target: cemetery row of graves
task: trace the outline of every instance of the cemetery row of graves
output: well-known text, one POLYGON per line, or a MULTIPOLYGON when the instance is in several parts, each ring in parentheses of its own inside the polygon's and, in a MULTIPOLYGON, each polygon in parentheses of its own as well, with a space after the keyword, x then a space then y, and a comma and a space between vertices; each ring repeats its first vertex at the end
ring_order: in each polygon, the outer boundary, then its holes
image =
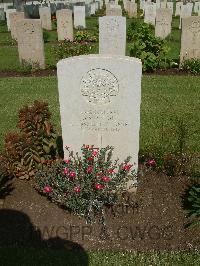
POLYGON ((200 158, 199 121, 200 21, 200 2, 184 4, 180 2, 116 2, 99 1, 79 3, 59 2, 40 4, 34 2, 21 7, 10 8, 8 4, 3 4, 0 8, 0 93, 1 97, 0 104, 0 194, 3 219, 0 222, 0 246, 4 244, 59 246, 72 250, 81 248, 84 253, 84 249, 119 249, 144 251, 151 250, 199 250, 200 211, 199 162, 200 158), (24 77, 25 73, 55 73, 47 77, 24 77), (142 77, 142 72, 152 72, 157 70, 168 75, 147 74, 142 77), (17 225, 12 224, 12 231, 6 220, 15 220, 17 225), (23 220, 27 227, 20 225, 23 220), (45 239, 46 227, 48 232, 45 239))
POLYGON ((166 70, 167 69, 180 68, 196 74, 199 73, 199 6, 199 2, 183 4, 182 2, 172 3, 174 2, 140 3, 142 4, 126 1, 120 5, 111 3, 105 4, 101 1, 90 5, 82 5, 66 6, 62 3, 64 9, 56 10, 56 6, 41 7, 35 3, 24 7, 24 12, 16 12, 16 9, 10 8, 5 4, 1 11, 0 37, 1 55, 2 63, 0 67, 0 71, 8 71, 29 72, 40 68, 55 69, 59 59, 82 54, 106 53, 126 55, 136 57, 142 59, 143 67, 143 71, 152 71, 158 69, 166 70), (112 20, 112 16, 118 16, 117 20, 112 20), (101 19, 98 17, 107 15, 101 19), (105 40, 109 35, 109 39, 105 40))

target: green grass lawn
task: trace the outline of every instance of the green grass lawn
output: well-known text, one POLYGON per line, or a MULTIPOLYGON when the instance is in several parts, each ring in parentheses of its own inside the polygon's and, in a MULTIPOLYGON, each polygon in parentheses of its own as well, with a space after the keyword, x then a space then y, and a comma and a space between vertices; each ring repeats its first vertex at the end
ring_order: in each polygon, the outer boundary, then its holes
POLYGON ((91 251, 84 253, 80 254, 62 250, 54 250, 46 249, 38 250, 26 248, 0 248, 0 261, 1 265, 6 266, 16 265, 25 266, 41 266, 59 265, 66 266, 112 266, 155 266, 186 266, 191 265, 196 266, 200 265, 200 256, 198 252, 153 252, 143 253, 135 252, 99 251, 91 251))
MULTIPOLYGON (((140 144, 141 151, 151 151, 163 149, 167 151, 173 150, 177 144, 179 126, 178 121, 183 121, 188 132, 187 141, 187 148, 191 151, 200 151, 200 145, 199 133, 200 129, 200 115, 199 108, 200 104, 199 91, 199 87, 200 77, 190 76, 150 76, 144 75, 142 79, 142 94, 141 117, 140 144)), ((0 149, 2 149, 4 136, 7 132, 14 130, 18 119, 18 111, 23 105, 32 103, 36 99, 48 101, 50 109, 52 113, 52 119, 59 133, 61 132, 60 127, 59 107, 57 87, 57 81, 56 77, 47 77, 41 78, 25 77, 23 78, 2 78, 0 81, 0 125, 0 149)))
MULTIPOLYGON (((4 22, 0 22, 0 56, 1 60, 0 67, 0 71, 25 71, 25 69, 20 65, 18 57, 17 45, 15 41, 13 41, 10 34, 7 30, 6 23, 4 22)), ((178 28, 179 22, 179 18, 173 18, 172 29, 172 33, 167 39, 169 50, 168 58, 178 61, 179 57, 180 49, 180 41, 181 33, 178 28)), ((57 60, 53 49, 56 45, 57 41, 57 36, 56 27, 54 23, 52 23, 53 27, 53 30, 48 32, 48 42, 45 43, 45 50, 46 68, 51 68, 56 66, 57 60)), ((98 17, 88 17, 86 21, 87 30, 92 33, 97 32, 98 30, 98 17)), ((126 55, 129 55, 130 43, 127 42, 126 55)), ((94 53, 98 53, 98 43, 95 43, 94 53)), ((127 29, 130 24, 132 20, 127 18, 127 29)), ((74 30, 75 34, 77 30, 74 30)))

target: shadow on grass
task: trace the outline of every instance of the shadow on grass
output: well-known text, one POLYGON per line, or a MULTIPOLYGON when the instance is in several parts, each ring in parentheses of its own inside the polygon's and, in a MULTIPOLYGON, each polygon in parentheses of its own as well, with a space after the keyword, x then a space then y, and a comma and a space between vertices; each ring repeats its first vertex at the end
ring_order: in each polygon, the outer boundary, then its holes
POLYGON ((83 247, 78 244, 74 242, 62 239, 58 237, 53 237, 46 240, 42 238, 42 234, 38 228, 34 227, 29 218, 25 213, 14 210, 8 209, 1 209, 0 212, 0 265, 75 265, 87 266, 89 262, 88 261, 88 256, 83 247))

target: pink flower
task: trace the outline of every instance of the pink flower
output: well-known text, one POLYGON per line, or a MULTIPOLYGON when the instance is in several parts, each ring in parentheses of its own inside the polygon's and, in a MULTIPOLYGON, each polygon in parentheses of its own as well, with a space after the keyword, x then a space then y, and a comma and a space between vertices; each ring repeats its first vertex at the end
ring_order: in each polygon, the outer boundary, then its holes
POLYGON ((104 188, 104 185, 97 183, 96 185, 95 183, 95 188, 96 190, 100 190, 104 188))
POLYGON ((156 161, 153 159, 151 159, 147 161, 148 166, 153 167, 157 166, 156 165, 156 161))
POLYGON ((115 170, 113 169, 108 169, 107 172, 111 174, 111 173, 115 173, 115 170))
POLYGON ((69 177, 72 179, 74 179, 76 175, 77 174, 73 171, 72 170, 69 174, 69 177))
POLYGON ((108 176, 104 176, 100 179, 104 182, 110 182, 111 180, 108 176))
POLYGON ((88 157, 87 160, 92 161, 93 161, 93 157, 88 157))
POLYGON ((126 171, 129 171, 132 167, 134 165, 130 164, 125 164, 122 169, 126 171))
POLYGON ((67 164, 69 164, 71 160, 69 159, 63 161, 67 164))
POLYGON ((81 191, 81 189, 79 185, 78 185, 76 186, 75 186, 73 190, 75 191, 73 192, 80 193, 81 191))
POLYGON ((90 165, 87 169, 87 173, 91 173, 93 171, 93 167, 91 166, 90 165))
POLYGON ((93 155, 94 157, 98 155, 98 151, 93 151, 92 153, 92 157, 93 155))
POLYGON ((63 171, 65 175, 69 174, 69 169, 65 167, 63 171))
POLYGON ((45 193, 51 193, 53 191, 52 187, 51 187, 48 185, 46 185, 43 190, 45 193))

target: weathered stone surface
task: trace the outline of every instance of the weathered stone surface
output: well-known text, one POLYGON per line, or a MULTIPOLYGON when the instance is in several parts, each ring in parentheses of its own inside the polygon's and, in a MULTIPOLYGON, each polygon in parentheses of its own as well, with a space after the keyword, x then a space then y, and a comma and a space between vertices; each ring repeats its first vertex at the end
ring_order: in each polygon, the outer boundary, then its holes
MULTIPOLYGON (((140 117, 141 87, 142 64, 140 60, 132 57, 101 55, 89 55, 69 58, 59 61, 57 65, 58 83, 61 119, 63 143, 63 147, 68 146, 75 151, 79 153, 83 144, 93 145, 98 148, 105 147, 108 145, 114 146, 114 158, 120 158, 120 162, 128 156, 132 156, 132 163, 135 163, 136 170, 138 163, 139 139, 140 117)), ((68 156, 65 152, 65 158, 68 156)))
POLYGON ((167 8, 171 10, 172 14, 174 13, 173 8, 174 3, 172 2, 167 2, 167 8))
POLYGON ((6 12, 7 26, 9 32, 10 30, 10 21, 9 14, 13 12, 16 12, 16 9, 7 9, 6 12))
POLYGON ((146 3, 145 6, 145 11, 144 22, 147 23, 151 24, 155 26, 156 10, 156 4, 154 3, 146 3))
POLYGON ((62 10, 57 10, 56 14, 57 22, 57 26, 58 40, 71 39, 69 40, 73 41, 73 24, 72 15, 72 11, 68 9, 60 9, 62 10))
POLYGON ((182 5, 181 7, 180 18, 179 29, 181 29, 182 25, 182 19, 188 17, 190 17, 192 15, 192 11, 190 3, 185 4, 187 5, 182 5))
POLYGON ((199 13, 200 9, 200 2, 195 2, 194 5, 194 11, 195 13, 199 13))
POLYGON ((170 9, 166 8, 162 9, 157 9, 156 14, 156 21, 155 32, 155 36, 163 38, 163 39, 167 37, 171 32, 171 31, 172 13, 170 9))
POLYGON ((86 27, 85 16, 85 6, 74 6, 74 27, 77 28, 84 28, 86 27))
POLYGON ((181 45, 180 60, 181 62, 187 59, 194 58, 199 58, 200 60, 200 17, 198 16, 190 16, 192 17, 184 18, 182 20, 182 28, 181 45))
POLYGON ((180 16, 181 12, 181 8, 183 4, 183 2, 177 2, 176 5, 175 16, 180 16))
POLYGON ((156 0, 156 7, 157 9, 161 8, 161 4, 160 0, 156 0))
POLYGON ((130 18, 134 18, 133 17, 137 18, 137 3, 131 2, 130 1, 129 7, 128 14, 130 18))
POLYGON ((91 15, 94 15, 96 11, 96 7, 95 3, 91 3, 90 5, 91 9, 91 15))
POLYGON ((166 8, 166 3, 167 5, 166 1, 161 1, 161 3, 160 7, 162 8, 166 8))
POLYGON ((42 24, 42 28, 48 30, 52 30, 51 17, 51 9, 48 7, 40 7, 39 10, 40 19, 42 24))
POLYGON ((113 5, 107 4, 106 7, 106 16, 122 16, 122 10, 120 5, 113 5))
POLYGON ((17 32, 16 25, 17 21, 22 20, 20 19, 24 19, 24 12, 13 12, 9 14, 10 24, 11 35, 13 39, 17 40, 17 32))
POLYGON ((117 16, 105 16, 99 18, 99 53, 102 54, 112 54, 125 55, 126 45, 126 19, 125 17, 117 16))
POLYGON ((41 21, 36 19, 23 19, 19 21, 18 21, 16 25, 17 29, 18 50, 20 62, 29 64, 35 67, 45 68, 44 50, 43 33, 41 25, 41 21))

